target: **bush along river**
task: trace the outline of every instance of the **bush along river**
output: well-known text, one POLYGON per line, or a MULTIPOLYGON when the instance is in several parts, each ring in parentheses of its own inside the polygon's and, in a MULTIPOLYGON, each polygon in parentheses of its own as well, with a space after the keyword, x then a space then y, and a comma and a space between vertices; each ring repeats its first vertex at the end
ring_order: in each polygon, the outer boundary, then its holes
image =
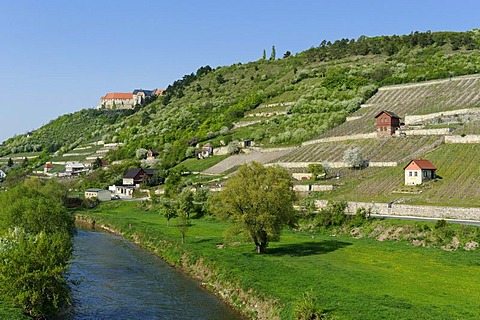
POLYGON ((73 307, 61 319, 213 319, 245 319, 192 279, 172 267, 159 258, 138 247, 119 236, 103 232, 96 232, 80 228, 75 238, 74 249, 74 256, 69 273, 69 279, 79 284, 72 286, 72 299, 73 307))

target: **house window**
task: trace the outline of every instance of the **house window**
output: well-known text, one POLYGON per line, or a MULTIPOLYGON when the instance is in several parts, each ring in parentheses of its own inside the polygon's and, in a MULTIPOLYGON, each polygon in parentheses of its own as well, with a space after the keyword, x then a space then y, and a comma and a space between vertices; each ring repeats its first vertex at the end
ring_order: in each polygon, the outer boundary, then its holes
POLYGON ((416 177, 418 176, 418 175, 416 171, 414 173, 415 178, 416 177))
POLYGON ((412 172, 411 171, 407 172, 409 173, 409 177, 413 176, 412 175, 412 172))
POLYGON ((426 178, 427 176, 427 171, 423 171, 423 177, 426 178))

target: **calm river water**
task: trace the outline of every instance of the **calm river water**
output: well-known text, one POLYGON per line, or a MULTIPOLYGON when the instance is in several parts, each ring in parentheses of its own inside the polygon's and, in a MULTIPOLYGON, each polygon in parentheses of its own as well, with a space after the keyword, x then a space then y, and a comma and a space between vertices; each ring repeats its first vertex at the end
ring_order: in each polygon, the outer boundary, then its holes
POLYGON ((64 319, 219 319, 244 319, 210 293, 201 287, 196 282, 170 266, 157 257, 139 248, 118 236, 101 232, 94 232, 79 229, 75 238, 74 253, 74 259, 70 269, 70 280, 81 280, 80 284, 72 287, 73 309, 64 319))

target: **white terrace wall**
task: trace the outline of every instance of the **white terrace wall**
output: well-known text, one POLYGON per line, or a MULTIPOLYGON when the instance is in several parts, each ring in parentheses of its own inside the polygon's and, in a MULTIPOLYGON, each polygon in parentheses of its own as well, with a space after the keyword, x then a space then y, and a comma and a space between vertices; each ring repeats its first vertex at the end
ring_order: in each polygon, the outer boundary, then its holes
POLYGON ((245 117, 269 117, 277 115, 286 115, 287 113, 287 111, 270 111, 272 112, 267 112, 253 113, 245 115, 245 117))
POLYGON ((251 147, 249 148, 251 150, 264 153, 282 151, 292 151, 299 147, 287 147, 269 148, 251 147))
POLYGON ((360 119, 363 117, 361 116, 349 116, 351 117, 346 117, 346 122, 348 122, 360 119))
MULTIPOLYGON (((279 162, 275 163, 271 163, 266 165, 277 165, 281 167, 288 168, 307 168, 309 164, 326 164, 331 168, 345 168, 350 166, 347 163, 343 162, 279 162)), ((398 163, 396 162, 369 162, 368 165, 370 167, 393 167, 398 165, 398 163)))
POLYGON ((312 175, 311 173, 292 173, 292 178, 298 181, 307 180, 311 179, 312 175))
MULTIPOLYGON (((372 213, 383 215, 396 216, 407 216, 422 217, 444 219, 480 220, 480 208, 443 207, 437 206, 423 206, 417 205, 393 204, 389 207, 388 203, 348 202, 348 212, 355 212, 357 208, 363 207, 372 209, 372 213)), ((325 200, 317 200, 316 205, 319 209, 323 208, 329 203, 325 200)))
POLYGON ((262 120, 253 120, 251 121, 244 121, 235 123, 232 129, 240 128, 245 127, 258 123, 262 122, 262 120))
POLYGON ((446 135, 452 132, 452 128, 439 128, 437 129, 426 129, 410 130, 406 130, 398 131, 396 133, 397 136, 401 134, 404 134, 408 136, 415 136, 436 135, 446 135))
POLYGON ((258 107, 263 108, 273 107, 282 106, 290 106, 295 105, 296 102, 279 102, 281 103, 276 103, 264 105, 261 105, 258 107))
POLYGON ((362 134, 348 135, 344 136, 340 136, 325 138, 314 140, 307 141, 302 143, 302 146, 314 144, 319 143, 328 142, 345 141, 349 140, 368 139, 377 138, 377 134, 378 133, 374 132, 372 133, 362 134))
POLYGON ((457 135, 453 135, 449 136, 445 136, 445 143, 452 144, 457 144, 455 143, 462 144, 473 144, 480 143, 480 135, 466 135, 462 137, 463 136, 457 135))
POLYGON ((293 190, 299 192, 319 191, 330 191, 334 189, 334 186, 332 185, 315 185, 311 184, 313 185, 295 185, 293 186, 293 190))
POLYGON ((467 109, 462 109, 432 113, 424 115, 406 115, 404 121, 406 125, 412 124, 429 120, 440 117, 447 116, 452 116, 462 114, 480 114, 480 108, 465 108, 467 109))

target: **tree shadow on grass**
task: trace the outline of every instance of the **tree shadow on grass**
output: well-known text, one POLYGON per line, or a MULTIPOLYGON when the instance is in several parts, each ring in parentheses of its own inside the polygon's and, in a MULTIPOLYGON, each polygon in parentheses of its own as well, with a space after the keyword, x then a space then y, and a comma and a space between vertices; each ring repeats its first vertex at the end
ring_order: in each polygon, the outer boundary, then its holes
POLYGON ((332 240, 327 240, 323 241, 314 242, 314 241, 299 243, 282 245, 281 247, 267 249, 267 255, 276 255, 280 256, 284 255, 295 256, 305 256, 323 254, 337 250, 352 245, 352 243, 340 241, 332 240))

